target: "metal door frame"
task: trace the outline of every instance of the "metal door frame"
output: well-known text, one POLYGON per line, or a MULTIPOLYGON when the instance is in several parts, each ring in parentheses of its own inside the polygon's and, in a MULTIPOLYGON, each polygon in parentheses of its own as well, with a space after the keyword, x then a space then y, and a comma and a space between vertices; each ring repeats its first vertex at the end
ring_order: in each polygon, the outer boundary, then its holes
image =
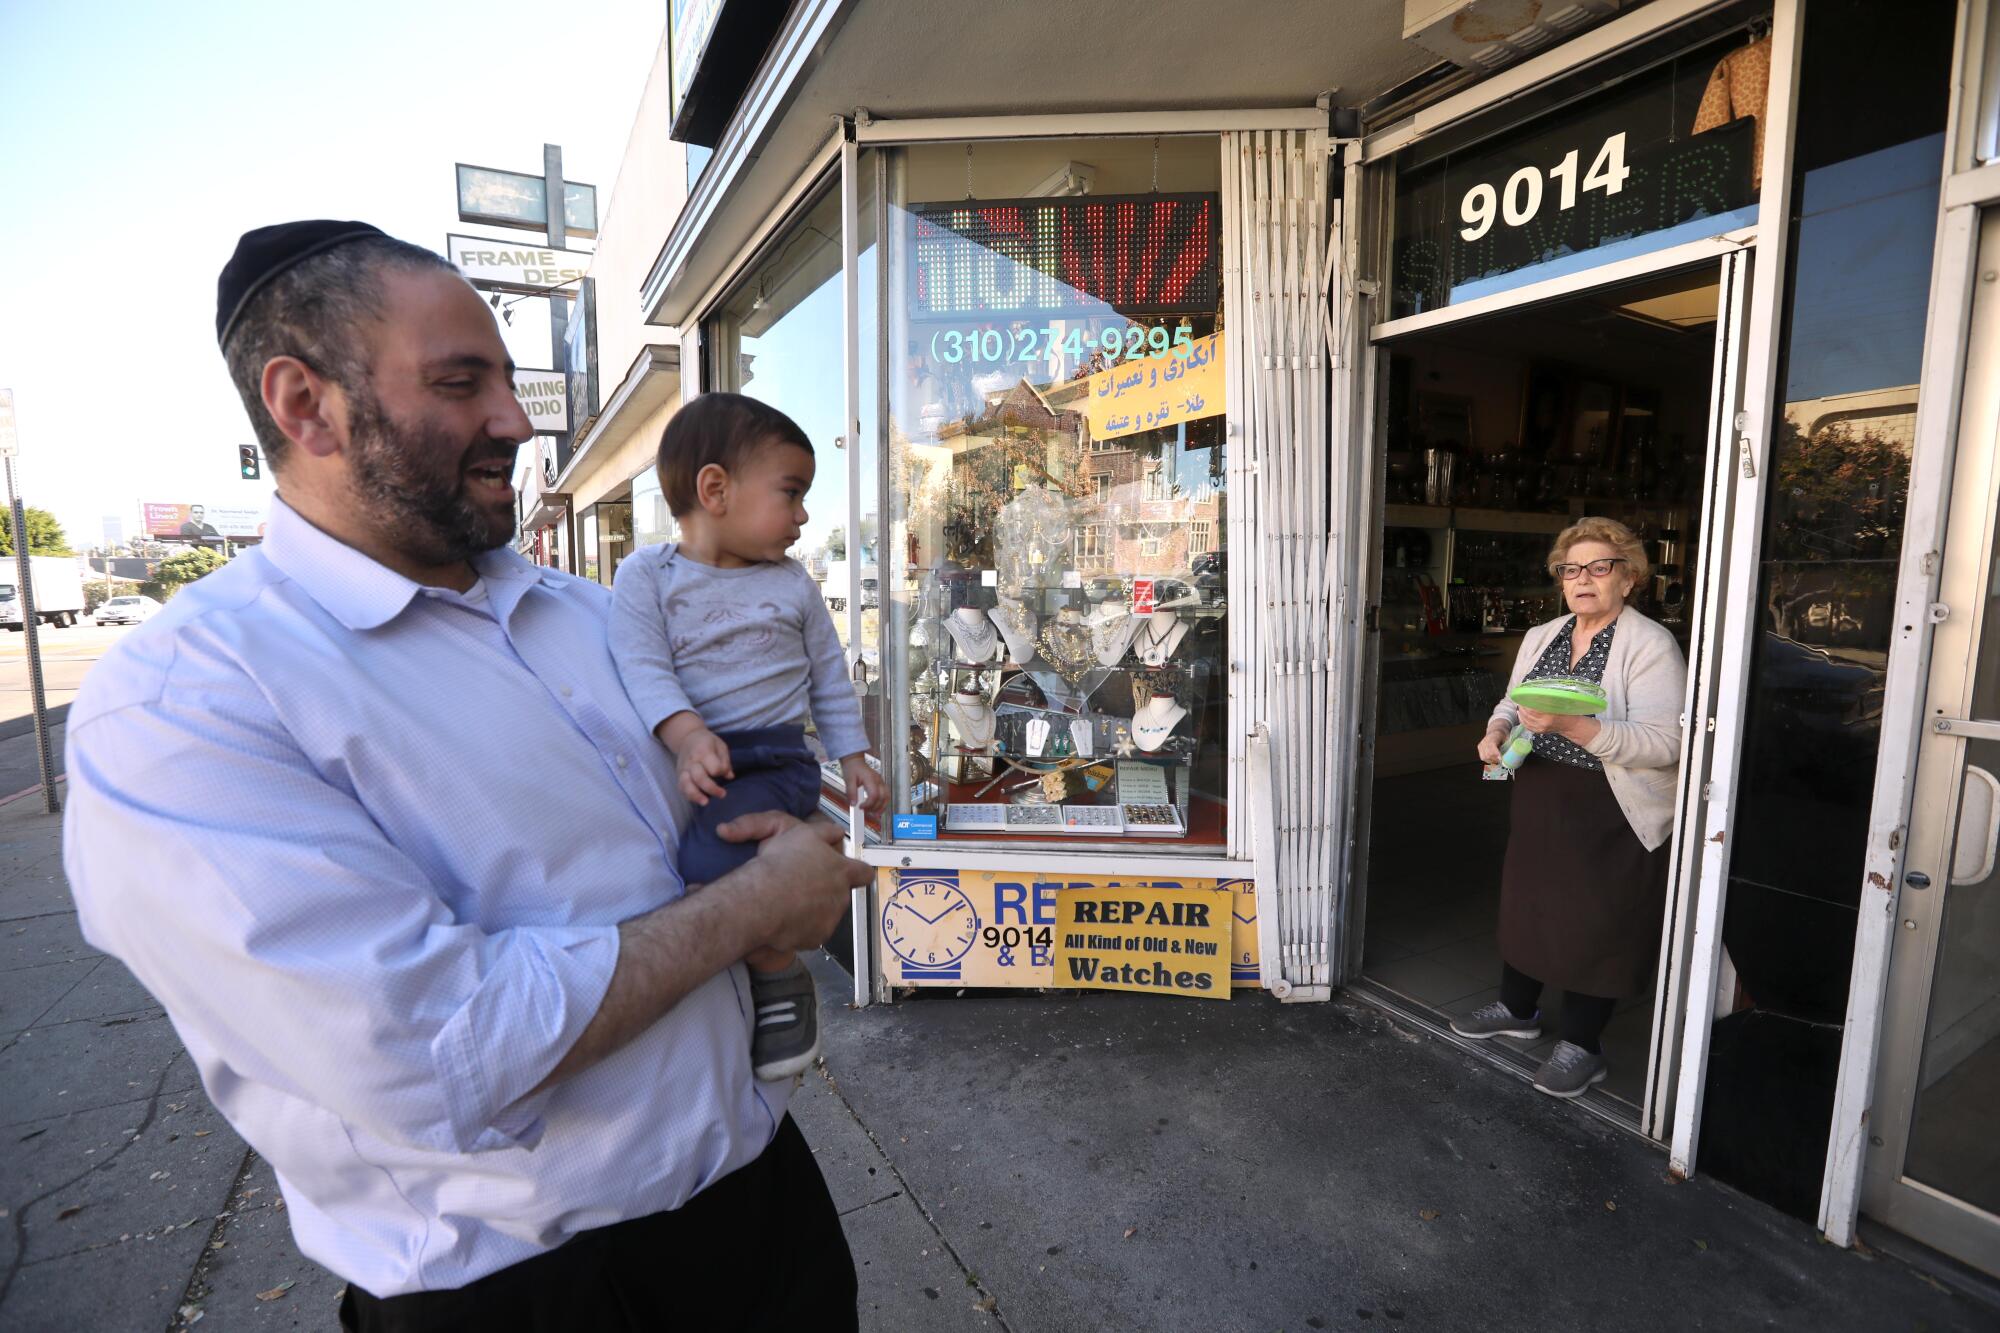
POLYGON ((1991 268, 1995 257, 1980 253, 1980 211, 2000 206, 2000 54, 2000 12, 1990 0, 1961 0, 1953 63, 1953 97, 1946 133, 1946 153, 1910 482, 1898 579, 1895 626, 1885 680, 1884 709, 1845 1027, 1818 1220, 1830 1241, 1853 1244, 1866 1176, 1873 1166, 1872 1113, 1878 1089, 1891 961, 1897 934, 1897 903, 1934 641, 1929 609, 1939 601, 1944 528, 1952 487, 1971 326, 1973 293, 1982 257, 1991 268))
POLYGON ((1735 421, 1741 406, 1747 335, 1746 303, 1754 252, 1743 249, 1721 260, 1715 354, 1711 381, 1706 476, 1701 504, 1700 574, 1690 612, 1693 627, 1682 713, 1684 743, 1676 796, 1667 908, 1662 917, 1659 972, 1656 983, 1646 1091, 1641 1104, 1641 1130, 1650 1138, 1665 1140, 1671 1122, 1677 1051, 1684 1039, 1685 983, 1693 916, 1699 893, 1701 807, 1710 771, 1716 687, 1714 664, 1723 624, 1726 556, 1722 536, 1738 466, 1735 421))
MULTIPOLYGON (((1906 874, 1868 891, 1867 916, 1887 919, 1889 964, 1879 1021, 1882 1037, 1862 1198, 1872 1216, 1988 1271, 2000 1271, 2000 1217, 1903 1174, 1948 896, 1956 891, 1951 882, 1968 728, 1945 729, 1934 724, 1919 727, 1903 865, 1930 873, 1934 887, 1918 892, 1906 874)), ((1991 582, 2000 491, 2000 374, 2000 288, 1984 282, 1975 299, 1966 347, 1967 366, 1985 369, 1968 375, 1960 411, 1945 539, 1940 554, 1930 659, 1922 719, 1967 719, 1983 634, 2000 635, 2000 626, 1986 624, 1988 599, 2000 590, 2000 578, 1991 582)), ((2000 264, 2000 208, 1991 208, 1981 218, 1979 260, 1989 270, 2000 264)))

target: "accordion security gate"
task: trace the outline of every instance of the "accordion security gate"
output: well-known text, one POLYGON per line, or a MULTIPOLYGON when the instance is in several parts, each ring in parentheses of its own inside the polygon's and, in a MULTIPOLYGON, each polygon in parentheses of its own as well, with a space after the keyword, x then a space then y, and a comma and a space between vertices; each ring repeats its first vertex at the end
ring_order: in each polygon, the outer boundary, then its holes
POLYGON ((1230 315, 1225 335, 1232 422, 1232 494, 1245 498, 1231 518, 1246 567, 1237 590, 1256 614, 1245 617, 1235 664, 1247 727, 1239 730, 1249 821, 1247 843, 1255 848, 1264 984, 1284 999, 1324 999, 1333 977, 1331 944, 1343 859, 1339 816, 1347 783, 1336 767, 1342 718, 1333 632, 1336 579, 1331 513, 1328 279, 1339 244, 1337 220, 1330 214, 1328 144, 1324 131, 1235 131, 1221 135, 1224 255, 1230 315))

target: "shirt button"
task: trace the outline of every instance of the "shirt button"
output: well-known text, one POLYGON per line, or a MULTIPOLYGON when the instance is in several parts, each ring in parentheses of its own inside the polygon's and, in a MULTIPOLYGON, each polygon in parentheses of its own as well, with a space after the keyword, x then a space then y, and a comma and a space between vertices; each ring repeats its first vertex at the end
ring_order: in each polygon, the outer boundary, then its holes
POLYGON ((564 685, 558 688, 561 696, 567 699, 573 696, 573 688, 567 685, 564 685))
POLYGON ((618 754, 615 759, 616 766, 622 770, 628 767, 628 757, 623 754, 618 754))

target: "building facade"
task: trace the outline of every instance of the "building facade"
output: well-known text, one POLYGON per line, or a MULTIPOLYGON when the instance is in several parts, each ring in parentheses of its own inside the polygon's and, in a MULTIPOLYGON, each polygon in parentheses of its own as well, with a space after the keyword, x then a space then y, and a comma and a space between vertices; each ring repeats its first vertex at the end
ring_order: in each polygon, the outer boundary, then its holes
POLYGON ((537 436, 535 461, 522 490, 521 547, 531 557, 610 586, 619 562, 632 551, 673 535, 653 469, 664 424, 682 399, 679 339, 642 319, 637 288, 661 240, 673 226, 687 193, 687 152, 669 138, 669 50, 661 45, 642 91, 633 125, 602 219, 588 277, 571 300, 567 330, 570 415, 565 437, 537 436))
MULTIPOLYGON (((1637 604, 1673 634, 1689 664, 1658 966, 1605 1034, 1614 1076, 1581 1104, 1659 1145, 1675 1170, 1713 1172, 1851 1242, 1862 1215, 2000 1273, 2000 1169, 1979 1126, 2000 1062, 2000 915, 1993 909, 2000 816, 2000 628, 1990 624, 2000 408, 2000 17, 1986 0, 1507 4, 1382 0, 1340 7, 1154 5, 1143 24, 1089 25, 1056 4, 955 10, 949 24, 910 0, 813 0, 756 9, 730 0, 671 37, 635 137, 669 124, 698 149, 685 199, 636 251, 615 250, 623 171, 592 276, 602 306, 634 303, 622 345, 599 324, 605 366, 627 367, 549 491, 575 517, 574 557, 609 580, 608 542, 657 540, 640 479, 672 399, 723 388, 766 398, 802 422, 820 454, 801 557, 822 572, 893 800, 885 818, 851 823, 879 883, 856 898, 851 945, 859 1004, 918 986, 1054 985, 1050 932, 1062 888, 1109 883, 1234 893, 1233 978, 1299 1002, 1347 987, 1438 1033, 1498 983, 1494 921, 1506 788, 1481 782, 1472 752, 1528 628, 1560 612, 1549 543, 1580 515, 1617 517, 1642 537, 1651 567, 1637 604)), ((1541 1052, 1486 1042, 1481 1053, 1525 1075, 1541 1052)), ((636 176, 688 155, 661 145, 636 176)))

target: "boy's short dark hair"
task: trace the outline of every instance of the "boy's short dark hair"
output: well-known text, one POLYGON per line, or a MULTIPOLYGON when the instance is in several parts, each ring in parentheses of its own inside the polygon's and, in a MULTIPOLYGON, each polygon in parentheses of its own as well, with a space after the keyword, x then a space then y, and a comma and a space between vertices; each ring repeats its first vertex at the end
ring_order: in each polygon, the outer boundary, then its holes
POLYGON ((803 430, 785 413, 752 397, 728 392, 709 392, 680 407, 665 427, 658 451, 657 472, 669 510, 676 518, 699 507, 695 478, 710 463, 730 471, 743 465, 755 452, 775 442, 795 445, 812 454, 812 445, 803 430))

